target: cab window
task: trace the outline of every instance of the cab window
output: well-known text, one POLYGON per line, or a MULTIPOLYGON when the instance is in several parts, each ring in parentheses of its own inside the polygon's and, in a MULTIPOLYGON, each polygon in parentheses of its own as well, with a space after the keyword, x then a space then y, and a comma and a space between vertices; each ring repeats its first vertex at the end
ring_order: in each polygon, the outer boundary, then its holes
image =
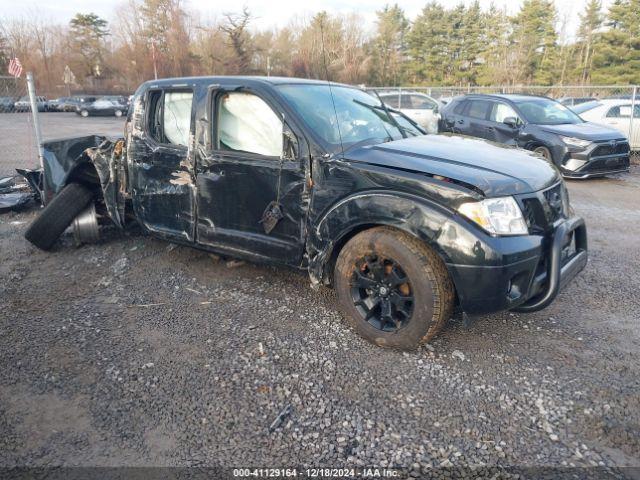
POLYGON ((229 92, 221 95, 218 100, 218 117, 217 128, 218 150, 249 153, 272 157, 280 157, 283 152, 283 121, 264 100, 254 94, 245 92, 229 92))
POLYGON ((187 146, 189 141, 193 95, 192 91, 151 91, 149 99, 148 132, 158 143, 181 146, 187 146))
POLYGON ((512 107, 504 103, 496 102, 493 106, 490 117, 490 120, 495 122, 502 123, 505 119, 509 117, 514 118, 517 120, 519 119, 518 115, 512 107))
POLYGON ((394 109, 398 109, 399 108, 398 95, 384 95, 386 96, 381 96, 382 101, 389 107, 394 109))
POLYGON ((429 99, 425 97, 418 95, 411 95, 411 102, 412 108, 417 109, 426 109, 433 110, 436 108, 436 104, 429 99))
POLYGON ((467 116, 474 118, 485 120, 487 117, 487 113, 490 106, 490 102, 483 100, 471 100, 467 109, 467 116))
MULTIPOLYGON (((607 113, 606 117, 611 118, 630 118, 632 109, 631 110, 631 105, 620 105, 611 108, 607 113)), ((635 105, 634 112, 634 118, 640 116, 640 105, 635 105)))

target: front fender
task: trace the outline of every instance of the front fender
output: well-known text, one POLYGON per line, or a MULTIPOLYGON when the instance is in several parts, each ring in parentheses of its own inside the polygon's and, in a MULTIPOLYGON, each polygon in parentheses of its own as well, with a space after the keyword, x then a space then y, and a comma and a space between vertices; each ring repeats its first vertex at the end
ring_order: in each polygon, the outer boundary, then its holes
POLYGON ((368 191, 354 194, 341 200, 328 209, 318 220, 310 231, 307 249, 309 256, 309 271, 313 281, 328 283, 327 269, 335 258, 336 246, 340 246, 355 233, 369 227, 385 225, 400 229, 424 241, 437 251, 445 262, 449 261, 447 252, 441 248, 437 241, 443 226, 454 214, 441 206, 426 199, 408 194, 384 191, 368 191))

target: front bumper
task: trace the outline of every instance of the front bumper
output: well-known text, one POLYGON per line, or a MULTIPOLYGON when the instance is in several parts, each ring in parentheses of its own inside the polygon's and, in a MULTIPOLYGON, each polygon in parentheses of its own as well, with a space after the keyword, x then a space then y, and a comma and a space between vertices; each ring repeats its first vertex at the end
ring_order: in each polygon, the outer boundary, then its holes
POLYGON ((539 247, 530 251, 534 253, 517 262, 496 266, 477 266, 447 265, 453 276, 462 309, 468 314, 483 314, 506 310, 529 312, 540 310, 551 304, 562 288, 567 284, 585 267, 588 258, 587 247, 587 233, 584 221, 581 217, 573 217, 557 223, 552 233, 545 238, 541 237, 539 247))
POLYGON ((573 151, 565 146, 560 154, 561 158, 560 169, 564 177, 569 178, 577 178, 582 179, 629 171, 630 163, 629 153, 630 149, 627 140, 619 140, 614 142, 600 142, 594 143, 585 150, 577 151, 573 151))

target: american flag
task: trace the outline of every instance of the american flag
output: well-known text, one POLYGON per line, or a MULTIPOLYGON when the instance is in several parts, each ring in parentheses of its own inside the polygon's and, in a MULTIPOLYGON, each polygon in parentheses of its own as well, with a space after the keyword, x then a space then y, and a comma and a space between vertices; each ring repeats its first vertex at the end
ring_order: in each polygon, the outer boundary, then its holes
POLYGON ((20 77, 23 70, 23 68, 18 58, 16 57, 15 57, 10 60, 8 70, 9 74, 15 77, 20 77))

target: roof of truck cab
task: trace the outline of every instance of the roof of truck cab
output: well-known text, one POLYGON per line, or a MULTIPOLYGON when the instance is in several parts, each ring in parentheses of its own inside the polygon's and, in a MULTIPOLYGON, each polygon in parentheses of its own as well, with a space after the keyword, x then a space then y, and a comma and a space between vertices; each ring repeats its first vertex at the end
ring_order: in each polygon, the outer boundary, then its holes
POLYGON ((319 85, 326 85, 330 83, 333 86, 340 86, 354 88, 358 88, 351 85, 321 80, 291 77, 257 76, 197 76, 193 77, 177 77, 145 81, 145 84, 163 86, 184 86, 184 84, 218 83, 222 85, 241 82, 249 84, 268 84, 273 85, 296 84, 319 85))

